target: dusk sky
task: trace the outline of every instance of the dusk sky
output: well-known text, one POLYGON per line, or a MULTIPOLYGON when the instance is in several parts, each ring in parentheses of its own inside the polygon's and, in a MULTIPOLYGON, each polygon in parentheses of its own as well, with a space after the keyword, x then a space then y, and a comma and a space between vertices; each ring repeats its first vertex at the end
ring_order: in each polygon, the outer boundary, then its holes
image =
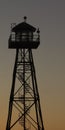
POLYGON ((11 87, 12 80, 12 76, 14 64, 15 56, 15 50, 12 50, 8 49, 8 40, 10 33, 10 27, 11 23, 17 23, 23 22, 23 17, 27 15, 27 22, 37 28, 39 27, 40 31, 40 45, 37 50, 33 50, 34 61, 36 69, 36 73, 38 86, 40 97, 42 113, 45 130, 65 130, 65 0, 0 0, 0 130, 4 130, 6 129, 6 125, 8 112, 9 99, 11 87))

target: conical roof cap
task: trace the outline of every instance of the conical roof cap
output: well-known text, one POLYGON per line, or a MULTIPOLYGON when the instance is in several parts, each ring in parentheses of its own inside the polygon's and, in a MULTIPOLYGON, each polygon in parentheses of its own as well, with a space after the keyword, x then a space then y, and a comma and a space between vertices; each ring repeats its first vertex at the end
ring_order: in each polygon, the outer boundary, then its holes
POLYGON ((15 32, 35 32, 36 30, 36 28, 29 24, 25 22, 23 22, 19 24, 12 28, 12 31, 15 32))

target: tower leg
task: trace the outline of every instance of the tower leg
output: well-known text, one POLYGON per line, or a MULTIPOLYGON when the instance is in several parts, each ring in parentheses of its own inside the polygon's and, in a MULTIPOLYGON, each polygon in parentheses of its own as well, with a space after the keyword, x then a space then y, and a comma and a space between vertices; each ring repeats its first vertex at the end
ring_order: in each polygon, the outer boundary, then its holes
POLYGON ((37 118, 38 130, 44 130, 43 121, 42 116, 40 103, 40 99, 38 89, 37 83, 35 70, 33 58, 33 57, 31 49, 29 53, 30 53, 31 69, 32 82, 34 91, 35 104, 36 114, 37 118))
POLYGON ((13 75, 12 86, 10 95, 9 106, 8 117, 7 121, 6 130, 10 130, 11 119, 12 113, 13 104, 14 94, 15 85, 16 73, 17 64, 18 54, 18 48, 16 51, 16 55, 14 68, 13 75))

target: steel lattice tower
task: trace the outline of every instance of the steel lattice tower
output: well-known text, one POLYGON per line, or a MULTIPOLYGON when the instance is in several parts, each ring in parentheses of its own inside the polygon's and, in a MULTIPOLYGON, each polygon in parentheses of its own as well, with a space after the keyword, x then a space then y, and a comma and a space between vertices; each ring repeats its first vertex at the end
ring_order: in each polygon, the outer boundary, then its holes
POLYGON ((15 62, 13 73, 12 86, 11 90, 9 103, 8 116, 6 128, 6 130, 11 130, 9 129, 15 130, 20 129, 25 130, 35 129, 40 130, 44 130, 43 122, 42 117, 40 102, 40 100, 37 83, 35 69, 32 52, 32 49, 35 49, 39 46, 40 42, 39 28, 36 33, 36 28, 35 28, 26 22, 26 17, 24 17, 24 22, 20 23, 21 24, 16 25, 11 29, 11 33, 9 39, 9 48, 16 49, 16 53, 15 62), (19 128, 17 124, 21 124, 19 126, 22 128, 19 128), (17 126, 17 129, 16 128, 17 126))

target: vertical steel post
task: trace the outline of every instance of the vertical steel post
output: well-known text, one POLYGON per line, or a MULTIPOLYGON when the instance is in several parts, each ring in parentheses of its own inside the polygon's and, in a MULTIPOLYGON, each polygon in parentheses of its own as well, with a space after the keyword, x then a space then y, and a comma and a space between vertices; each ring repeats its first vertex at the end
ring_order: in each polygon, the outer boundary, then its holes
POLYGON ((17 65, 18 53, 18 48, 16 51, 16 55, 14 68, 13 73, 12 86, 10 95, 9 106, 8 117, 7 121, 6 130, 10 130, 11 119, 12 113, 13 104, 14 94, 15 85, 16 73, 17 65))

